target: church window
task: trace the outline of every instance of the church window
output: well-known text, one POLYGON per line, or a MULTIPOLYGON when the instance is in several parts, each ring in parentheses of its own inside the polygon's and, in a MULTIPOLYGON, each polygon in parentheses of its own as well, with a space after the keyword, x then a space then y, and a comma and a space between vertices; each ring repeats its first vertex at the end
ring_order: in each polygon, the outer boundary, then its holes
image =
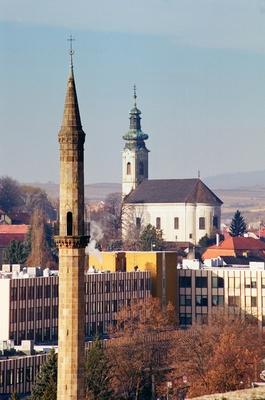
POLYGON ((73 221, 72 212, 67 212, 67 236, 72 236, 72 229, 73 221))
POLYGON ((213 227, 218 229, 219 225, 218 227, 219 224, 218 223, 218 218, 219 217, 215 216, 213 218, 213 227))
POLYGON ((180 218, 176 217, 174 219, 174 229, 179 229, 179 219, 180 218))
POLYGON ((129 161, 127 164, 127 175, 131 175, 131 164, 129 161))
POLYGON ((144 163, 141 161, 139 164, 139 173, 140 175, 144 175, 144 163))
POLYGON ((136 217, 136 228, 139 229, 141 228, 141 218, 140 217, 136 217))
POLYGON ((161 229, 161 219, 162 218, 158 217, 156 219, 156 229, 161 229))
POLYGON ((205 217, 200 217, 199 220, 199 228, 200 230, 204 230, 205 228, 205 217))

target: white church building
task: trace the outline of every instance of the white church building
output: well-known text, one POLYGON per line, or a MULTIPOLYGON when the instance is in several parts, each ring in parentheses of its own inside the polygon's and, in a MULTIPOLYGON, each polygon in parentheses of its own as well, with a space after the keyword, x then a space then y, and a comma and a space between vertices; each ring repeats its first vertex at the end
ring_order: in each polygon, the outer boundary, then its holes
POLYGON ((124 214, 131 220, 127 223, 132 223, 139 229, 150 224, 162 230, 164 240, 168 242, 190 242, 196 245, 202 237, 206 235, 210 236, 220 229, 221 211, 222 202, 199 178, 193 179, 164 179, 148 180, 148 155, 149 151, 146 147, 145 142, 149 136, 141 131, 141 111, 137 108, 136 101, 136 92, 134 96, 135 101, 134 106, 130 112, 130 126, 129 130, 123 137, 125 144, 123 151, 122 182, 122 189, 124 200, 124 207, 128 212, 124 214))

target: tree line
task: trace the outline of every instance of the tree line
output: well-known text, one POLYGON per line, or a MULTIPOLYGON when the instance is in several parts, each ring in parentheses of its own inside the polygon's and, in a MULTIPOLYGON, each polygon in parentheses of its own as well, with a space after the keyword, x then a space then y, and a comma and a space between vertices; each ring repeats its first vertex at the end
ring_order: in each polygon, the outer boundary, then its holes
MULTIPOLYGON (((191 398, 197 396, 246 388, 250 387, 252 382, 258 379, 258 375, 264 368, 265 347, 264 334, 258 330, 257 323, 253 318, 242 318, 238 315, 227 315, 220 311, 213 315, 209 325, 194 324, 190 330, 176 330, 175 315, 171 304, 162 312, 158 299, 149 299, 144 302, 139 301, 123 309, 117 313, 117 323, 115 327, 110 328, 110 339, 106 346, 97 338, 87 353, 85 371, 86 400, 108 400, 184 399, 186 394, 191 398)), ((29 400, 56 400, 57 370, 57 356, 52 350, 47 361, 42 367, 38 375, 29 400)))
POLYGON ((8 247, 3 252, 3 263, 22 264, 26 263, 29 266, 34 266, 52 267, 57 264, 57 252, 53 238, 53 226, 51 222, 55 220, 57 213, 55 207, 48 198, 46 192, 37 187, 26 185, 21 185, 10 177, 0 177, 0 209, 7 214, 26 212, 30 215, 29 231, 24 241, 13 240, 8 247))

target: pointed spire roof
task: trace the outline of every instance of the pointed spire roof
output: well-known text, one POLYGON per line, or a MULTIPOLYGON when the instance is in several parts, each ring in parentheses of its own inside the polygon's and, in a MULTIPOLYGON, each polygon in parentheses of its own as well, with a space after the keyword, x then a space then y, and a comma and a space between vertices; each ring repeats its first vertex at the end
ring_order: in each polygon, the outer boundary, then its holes
POLYGON ((65 100, 64 111, 62 124, 62 128, 64 127, 82 129, 81 120, 80 116, 77 96, 75 83, 73 70, 73 66, 71 64, 69 77, 68 79, 66 95, 65 100))
POLYGON ((69 56, 70 54, 70 71, 68 79, 65 100, 63 117, 61 129, 60 133, 65 133, 70 134, 74 132, 83 133, 79 109, 77 96, 74 76, 73 67, 73 59, 74 51, 72 45, 74 39, 71 34, 68 40, 70 43, 69 56))

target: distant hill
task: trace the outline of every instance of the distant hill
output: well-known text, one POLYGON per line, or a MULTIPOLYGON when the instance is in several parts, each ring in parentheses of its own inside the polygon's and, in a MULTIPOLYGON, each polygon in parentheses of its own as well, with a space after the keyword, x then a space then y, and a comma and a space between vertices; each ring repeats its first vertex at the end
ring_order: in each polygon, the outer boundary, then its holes
POLYGON ((260 171, 244 172, 232 173, 222 174, 214 176, 203 178, 204 182, 213 189, 236 189, 246 187, 251 187, 260 186, 265 187, 265 170, 260 171))
MULTIPOLYGON (((259 221, 265 221, 265 170, 261 171, 247 172, 217 175, 202 179, 224 202, 222 209, 222 218, 223 222, 230 223, 233 214, 238 208, 242 212, 248 223, 256 223, 259 221)), ((97 183, 85 185, 85 199, 90 202, 95 202, 104 200, 110 193, 121 192, 121 183, 97 183)), ((50 198, 59 198, 59 184, 49 182, 44 184, 36 182, 30 184, 44 189, 50 198)))
MULTIPOLYGON (((100 201, 106 198, 108 194, 117 192, 121 192, 121 184, 117 183, 97 183, 85 185, 85 198, 89 201, 100 201)), ((26 183, 33 186, 39 187, 47 192, 48 196, 55 199, 59 197, 59 184, 50 182, 44 183, 35 182, 33 183, 26 183)))

